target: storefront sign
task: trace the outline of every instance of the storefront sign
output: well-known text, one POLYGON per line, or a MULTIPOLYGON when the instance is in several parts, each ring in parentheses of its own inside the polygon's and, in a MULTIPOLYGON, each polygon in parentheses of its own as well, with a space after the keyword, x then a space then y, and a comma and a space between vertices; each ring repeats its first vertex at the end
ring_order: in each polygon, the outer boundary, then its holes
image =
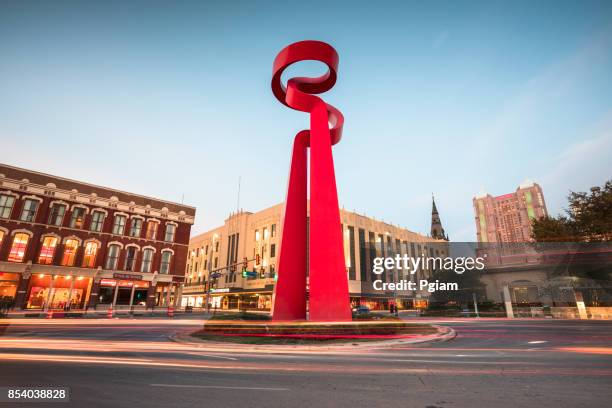
POLYGON ((230 291, 230 288, 213 288, 212 290, 211 288, 211 293, 225 293, 230 291))
POLYGON ((144 276, 140 275, 134 274, 114 273, 113 276, 115 279, 132 280, 142 280, 144 276))

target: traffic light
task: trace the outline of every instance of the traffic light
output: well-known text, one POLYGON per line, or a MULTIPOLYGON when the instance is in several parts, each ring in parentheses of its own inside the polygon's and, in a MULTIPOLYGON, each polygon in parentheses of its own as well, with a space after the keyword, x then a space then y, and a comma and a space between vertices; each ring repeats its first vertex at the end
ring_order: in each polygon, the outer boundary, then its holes
POLYGON ((242 268, 243 272, 247 270, 248 265, 248 261, 247 257, 244 257, 243 260, 243 266, 242 268))
POLYGON ((265 278, 265 269, 262 267, 260 270, 260 278, 263 279, 265 278))
POLYGON ((259 254, 256 254, 255 257, 255 264, 258 265, 260 264, 261 258, 259 254))

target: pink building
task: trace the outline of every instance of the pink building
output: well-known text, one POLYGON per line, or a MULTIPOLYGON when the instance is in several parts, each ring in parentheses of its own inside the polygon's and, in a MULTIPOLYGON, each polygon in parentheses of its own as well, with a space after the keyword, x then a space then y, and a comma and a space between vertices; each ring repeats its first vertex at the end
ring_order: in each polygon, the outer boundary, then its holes
POLYGON ((531 241, 532 229, 531 220, 547 216, 547 211, 541 187, 537 183, 525 182, 519 186, 515 192, 495 197, 487 193, 473 198, 473 202, 478 241, 493 243, 527 242, 531 241))

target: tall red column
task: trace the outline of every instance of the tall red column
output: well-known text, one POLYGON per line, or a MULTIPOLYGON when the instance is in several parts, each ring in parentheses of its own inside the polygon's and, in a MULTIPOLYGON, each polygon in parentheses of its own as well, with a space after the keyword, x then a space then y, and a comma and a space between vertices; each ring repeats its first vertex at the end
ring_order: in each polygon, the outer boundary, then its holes
POLYGON ((346 268, 344 262, 343 245, 332 151, 332 145, 338 143, 341 137, 343 117, 339 111, 315 95, 331 89, 335 83, 339 55, 330 45, 317 41, 302 41, 288 46, 279 53, 274 62, 272 88, 277 99, 288 107, 310 113, 310 130, 301 131, 295 138, 288 186, 279 259, 278 280, 275 290, 273 320, 289 320, 304 319, 306 315, 306 251, 307 165, 306 148, 310 146, 310 218, 309 243, 310 321, 340 321, 351 320, 346 268), (325 63, 329 69, 325 75, 317 78, 291 78, 285 87, 281 81, 282 72, 290 65, 303 60, 315 60, 325 63))

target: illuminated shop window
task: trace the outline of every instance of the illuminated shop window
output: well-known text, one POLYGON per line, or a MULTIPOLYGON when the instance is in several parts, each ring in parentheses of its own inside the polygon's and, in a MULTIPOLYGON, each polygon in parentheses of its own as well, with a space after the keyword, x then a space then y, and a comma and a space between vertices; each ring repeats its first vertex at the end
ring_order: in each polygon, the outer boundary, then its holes
POLYGON ((5 219, 10 218, 15 199, 15 197, 10 195, 0 195, 0 218, 4 218, 5 219))
POLYGON ((151 272, 154 250, 149 248, 147 248, 143 250, 143 255, 141 267, 141 272, 149 273, 151 272))
POLYGON ((85 209, 81 207, 75 207, 72 211, 72 213, 70 223, 70 227, 72 228, 76 228, 80 229, 83 228, 84 219, 85 213, 85 209))
POLYGON ((55 226, 62 226, 64 217, 66 210, 67 206, 63 204, 54 203, 51 207, 49 217, 48 224, 55 226))
POLYGON ((139 218, 133 218, 131 223, 130 234, 128 234, 132 237, 140 237, 141 233, 143 220, 139 218))
POLYGON ((276 224, 272 224, 271 229, 271 237, 275 237, 276 235, 276 224))
POLYGON ((91 241, 85 244, 84 256, 83 261, 83 267, 88 267, 92 268, 95 267, 96 260, 99 247, 99 243, 91 241))
POLYGON ((114 220, 112 233, 114 234, 121 235, 124 233, 125 226, 127 217, 123 215, 116 215, 114 220))
POLYGON ((66 266, 74 266, 77 251, 79 246, 79 242, 75 239, 67 239, 64 244, 64 250, 62 258, 61 265, 66 266))
POLYGON ((49 236, 44 238, 40 252, 38 260, 38 264, 48 264, 46 265, 52 264, 55 251, 59 239, 57 237, 49 236))
POLYGON ((105 269, 116 270, 117 268, 118 261, 120 252, 120 246, 115 244, 109 246, 108 254, 107 257, 105 265, 105 269))
POLYGON ((147 224, 146 235, 146 239, 154 240, 156 238, 157 226, 158 223, 153 221, 148 221, 147 224))
POLYGON ((177 225, 168 223, 166 226, 165 238, 163 239, 167 242, 174 242, 176 230, 176 226, 177 225))
POLYGON ((8 262, 22 262, 24 258, 28 243, 29 239, 29 235, 24 233, 18 233, 14 236, 8 257, 8 262))
POLYGON ((38 200, 29 199, 25 199, 20 218, 21 221, 34 222, 38 208, 39 204, 38 200))
POLYGON ((105 213, 101 211, 93 211, 92 214, 91 224, 90 228, 92 232, 102 232, 105 217, 105 213))
POLYGON ((0 249, 2 248, 2 244, 4 237, 5 234, 4 231, 0 230, 0 249))
POLYGON ((170 270, 170 265, 172 256, 172 252, 168 251, 162 251, 161 257, 160 272, 162 274, 168 274, 170 270))

